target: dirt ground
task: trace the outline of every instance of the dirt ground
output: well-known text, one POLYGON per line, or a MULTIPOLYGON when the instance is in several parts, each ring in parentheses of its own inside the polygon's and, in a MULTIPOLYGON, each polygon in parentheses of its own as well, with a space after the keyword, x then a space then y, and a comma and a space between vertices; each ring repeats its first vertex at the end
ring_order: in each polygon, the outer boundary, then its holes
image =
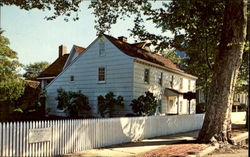
POLYGON ((157 149, 152 150, 145 153, 142 153, 135 156, 137 157, 184 157, 188 155, 193 155, 202 150, 208 147, 209 146, 205 144, 189 143, 187 144, 173 144, 166 146, 161 147, 157 149))
MULTIPOLYGON (((205 149, 211 145, 205 144, 200 144, 190 141, 190 143, 183 143, 175 144, 164 146, 161 147, 153 150, 136 155, 136 157, 184 157, 189 155, 193 155, 205 149)), ((221 148, 217 150, 211 154, 207 155, 207 157, 213 156, 214 157, 248 157, 248 143, 242 146, 236 146, 230 145, 226 147, 221 148)), ((243 124, 234 124, 232 127, 232 137, 234 137, 241 133, 248 132, 248 131, 243 124)))

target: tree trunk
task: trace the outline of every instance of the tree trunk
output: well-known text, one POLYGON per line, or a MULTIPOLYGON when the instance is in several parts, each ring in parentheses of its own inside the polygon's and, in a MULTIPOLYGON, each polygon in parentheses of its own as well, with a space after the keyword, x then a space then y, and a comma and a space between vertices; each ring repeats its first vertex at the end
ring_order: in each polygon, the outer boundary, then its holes
POLYGON ((227 0, 225 6, 224 18, 223 25, 223 29, 220 43, 219 48, 219 52, 216 58, 216 62, 213 71, 213 76, 211 86, 209 93, 209 97, 204 121, 203 126, 200 132, 197 140, 201 142, 221 142, 226 143, 230 142, 231 134, 231 114, 235 85, 240 65, 241 65, 245 38, 246 36, 246 0, 227 0))

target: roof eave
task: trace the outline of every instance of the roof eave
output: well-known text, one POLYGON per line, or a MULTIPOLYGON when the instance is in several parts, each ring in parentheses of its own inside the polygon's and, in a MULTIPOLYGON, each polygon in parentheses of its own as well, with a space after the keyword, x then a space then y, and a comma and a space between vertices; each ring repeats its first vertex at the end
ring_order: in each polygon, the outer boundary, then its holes
POLYGON ((193 79, 197 79, 199 78, 190 74, 185 73, 183 70, 180 70, 171 68, 164 66, 159 65, 155 63, 150 62, 139 58, 135 58, 134 61, 141 62, 152 65, 159 68, 164 69, 171 72, 176 73, 181 75, 186 76, 193 79))

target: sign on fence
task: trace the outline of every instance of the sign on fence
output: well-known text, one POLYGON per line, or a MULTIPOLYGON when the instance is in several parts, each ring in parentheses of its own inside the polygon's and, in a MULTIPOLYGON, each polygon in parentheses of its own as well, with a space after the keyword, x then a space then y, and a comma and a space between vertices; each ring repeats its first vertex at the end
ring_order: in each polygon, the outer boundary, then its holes
POLYGON ((40 128, 36 129, 29 129, 29 143, 34 143, 41 142, 50 141, 51 139, 51 130, 52 132, 51 128, 40 128))

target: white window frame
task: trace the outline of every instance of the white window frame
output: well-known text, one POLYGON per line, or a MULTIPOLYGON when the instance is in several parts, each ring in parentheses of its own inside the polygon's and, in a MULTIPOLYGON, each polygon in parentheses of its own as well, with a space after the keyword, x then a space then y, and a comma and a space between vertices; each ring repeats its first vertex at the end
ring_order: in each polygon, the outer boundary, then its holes
POLYGON ((106 67, 104 66, 100 66, 102 67, 98 67, 98 77, 97 80, 98 78, 98 83, 106 83, 106 67), (103 68, 104 70, 104 80, 100 80, 100 69, 103 68))

